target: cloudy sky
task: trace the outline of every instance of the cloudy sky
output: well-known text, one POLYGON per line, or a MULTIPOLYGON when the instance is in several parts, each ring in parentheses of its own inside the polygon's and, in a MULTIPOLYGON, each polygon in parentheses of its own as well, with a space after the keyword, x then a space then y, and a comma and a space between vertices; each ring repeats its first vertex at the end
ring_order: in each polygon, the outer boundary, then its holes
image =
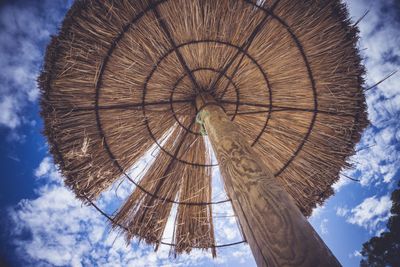
MULTIPOLYGON (((134 242, 127 247, 124 239, 110 229, 107 221, 93 208, 82 206, 62 184, 62 179, 48 154, 46 142, 41 133, 43 125, 38 113, 38 91, 36 80, 42 64, 43 53, 51 35, 56 33, 61 21, 71 2, 67 0, 40 0, 33 1, 12 0, 0 2, 0 176, 0 266, 4 261, 14 266, 86 266, 90 265, 109 266, 255 266, 249 248, 244 244, 229 248, 220 248, 218 259, 211 259, 209 253, 198 251, 177 258, 169 257, 169 247, 162 246, 156 254, 149 247, 134 242)), ((368 113, 371 124, 366 130, 358 147, 358 152, 351 160, 355 167, 347 172, 335 186, 336 194, 321 207, 317 208, 310 219, 311 223, 344 266, 357 266, 360 260, 359 250, 365 241, 384 230, 391 204, 390 192, 394 190, 400 175, 400 72, 367 92, 368 113), (346 176, 361 180, 355 183, 346 176)), ((361 39, 359 45, 367 69, 366 84, 371 86, 393 71, 400 70, 400 0, 348 0, 348 7, 352 18, 355 22, 369 9, 368 15, 359 23, 361 39)), ((241 237, 236 228, 235 220, 230 216, 217 222, 218 239, 220 243, 240 241, 241 237)), ((100 205, 106 209, 123 199, 131 189, 127 183, 112 189, 101 196, 100 205)), ((229 205, 216 212, 232 214, 229 205)), ((172 228, 168 225, 166 233, 166 241, 172 228)))

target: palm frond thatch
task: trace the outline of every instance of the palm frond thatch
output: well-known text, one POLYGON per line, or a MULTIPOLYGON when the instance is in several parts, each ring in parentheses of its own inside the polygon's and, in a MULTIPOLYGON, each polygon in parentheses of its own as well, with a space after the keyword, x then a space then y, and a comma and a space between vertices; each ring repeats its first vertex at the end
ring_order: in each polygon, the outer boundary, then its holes
POLYGON ((203 90, 208 90, 225 109, 263 160, 294 199, 304 215, 309 216, 313 208, 334 193, 330 187, 338 178, 340 170, 347 167, 346 159, 354 153, 354 147, 367 123, 365 100, 362 89, 364 72, 357 49, 357 29, 351 26, 346 9, 339 0, 295 1, 288 0, 266 1, 259 5, 249 0, 158 0, 121 0, 107 1, 84 0, 75 2, 65 19, 59 34, 48 47, 43 71, 39 79, 42 96, 42 114, 51 150, 64 175, 66 183, 82 201, 93 201, 112 184, 125 177, 126 171, 157 143, 160 147, 160 151, 132 194, 114 217, 115 226, 123 225, 128 240, 136 236, 150 243, 159 244, 174 201, 182 204, 178 206, 174 235, 176 253, 190 251, 192 247, 212 248, 215 256, 215 245, 212 214, 212 205, 195 205, 211 202, 211 157, 205 144, 205 137, 199 133, 201 128, 195 121, 197 111, 194 102, 197 93, 193 81, 203 90))

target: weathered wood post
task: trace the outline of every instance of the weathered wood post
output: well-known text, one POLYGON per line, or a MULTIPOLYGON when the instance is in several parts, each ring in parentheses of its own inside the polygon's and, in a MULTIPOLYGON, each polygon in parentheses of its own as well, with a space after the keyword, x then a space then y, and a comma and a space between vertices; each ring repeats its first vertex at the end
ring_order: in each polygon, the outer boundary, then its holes
POLYGON ((196 102, 200 118, 203 122, 209 138, 217 158, 227 193, 232 200, 232 204, 254 256, 258 266, 325 266, 341 266, 337 260, 300 211, 292 198, 279 183, 251 147, 248 142, 240 132, 237 126, 229 119, 224 111, 210 95, 202 95, 197 97, 196 102))

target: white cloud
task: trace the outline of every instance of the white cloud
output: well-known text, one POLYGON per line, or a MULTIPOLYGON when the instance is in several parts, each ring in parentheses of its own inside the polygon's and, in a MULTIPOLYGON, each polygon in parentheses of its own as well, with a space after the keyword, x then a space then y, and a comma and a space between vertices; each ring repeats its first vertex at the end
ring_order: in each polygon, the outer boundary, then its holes
MULTIPOLYGON (((398 121, 400 117, 400 72, 399 72, 375 88, 367 92, 366 97, 371 125, 363 135, 359 148, 368 147, 359 152, 349 160, 356 166, 349 176, 354 177, 355 173, 359 177, 361 186, 376 186, 382 183, 392 183, 400 165, 400 150, 399 141, 400 125, 398 121)), ((368 14, 359 24, 361 38, 359 45, 367 71, 366 80, 367 86, 373 85, 393 71, 400 69, 400 21, 395 19, 396 14, 393 8, 395 0, 380 1, 358 0, 348 0, 348 4, 350 13, 354 21, 361 17, 365 11, 369 10, 368 14)), ((333 186, 336 192, 342 187, 352 183, 349 179, 343 177, 333 186)))
POLYGON ((351 211, 348 208, 344 207, 340 207, 336 208, 336 215, 343 217, 344 217, 351 211))
POLYGON ((346 217, 346 221, 353 224, 363 227, 371 232, 376 230, 384 222, 386 222, 390 215, 390 210, 392 203, 389 196, 386 195, 379 198, 375 196, 364 199, 363 202, 358 205, 354 208, 349 211, 345 210, 337 211, 337 215, 346 217))
MULTIPOLYGON (((170 246, 161 246, 158 252, 154 253, 151 247, 133 242, 129 245, 125 244, 125 239, 110 229, 108 222, 92 207, 82 206, 81 202, 77 200, 71 192, 63 186, 62 178, 50 158, 46 156, 34 172, 35 176, 46 183, 36 190, 38 197, 30 200, 23 200, 16 206, 9 209, 9 214, 13 227, 11 231, 12 239, 19 257, 24 260, 26 265, 33 266, 90 266, 94 265, 101 266, 203 266, 228 264, 232 262, 241 261, 254 264, 248 245, 238 245, 231 248, 223 248, 218 251, 218 258, 213 260, 209 251, 193 250, 189 255, 185 254, 175 258, 169 257, 170 246)), ((132 185, 123 183, 118 188, 118 193, 115 187, 106 192, 98 204, 106 210, 108 204, 123 200, 132 188, 132 185)), ((238 234, 235 229, 235 220, 230 217, 219 218, 215 228, 219 231, 224 227, 227 231, 222 231, 218 234, 219 242, 231 242, 238 234)), ((227 205, 215 210, 222 215, 222 210, 227 214, 232 212, 227 205)), ((172 236, 172 221, 164 236, 172 236)))
POLYGON ((386 228, 387 227, 383 227, 381 228, 379 230, 379 228, 375 231, 374 236, 380 236, 381 234, 381 233, 385 232, 386 228))
MULTIPOLYGON (((351 183, 352 181, 347 177, 343 175, 344 173, 344 171, 343 170, 338 181, 332 185, 332 189, 333 188, 335 192, 339 192, 341 188, 351 183)), ((346 175, 350 177, 351 177, 348 173, 350 172, 348 171, 344 174, 346 175)))
POLYGON ((319 218, 322 213, 326 210, 326 206, 324 205, 317 205, 316 208, 314 208, 310 217, 310 220, 313 220, 319 218))
POLYGON ((2 124, 12 129, 13 129, 20 125, 21 122, 19 117, 16 112, 19 112, 18 107, 18 103, 15 98, 14 98, 10 96, 4 96, 0 101, 0 111, 1 109, 0 118, 0 124, 2 124))
POLYGON ((326 218, 325 218, 321 221, 320 226, 320 231, 322 235, 327 235, 329 233, 328 228, 328 224, 329 220, 326 218))
POLYGON ((51 158, 49 157, 45 157, 42 161, 39 166, 35 171, 34 173, 37 178, 44 178, 48 179, 53 182, 61 183, 62 180, 59 172, 56 167, 52 162, 51 158))
POLYGON ((349 254, 349 258, 360 257, 362 256, 360 252, 361 251, 355 250, 354 252, 349 254))
MULTIPOLYGON (((82 206, 69 191, 62 186, 61 177, 48 157, 43 161, 35 172, 36 177, 49 183, 37 190, 38 195, 37 199, 21 201, 18 206, 9 211, 15 224, 14 240, 20 254, 26 257, 26 260, 39 266, 44 264, 80 266, 90 265, 94 262, 105 266, 109 265, 142 266, 158 263, 168 266, 176 266, 190 264, 200 264, 209 258, 208 254, 196 251, 175 261, 168 258, 168 248, 162 247, 160 252, 156 254, 143 246, 131 245, 126 247, 122 238, 108 232, 107 224, 94 209, 82 206), (21 236, 27 231, 30 235, 30 239, 21 236)), ((23 117, 24 107, 38 98, 38 92, 35 81, 40 69, 44 45, 62 17, 59 6, 68 6, 65 1, 48 0, 24 7, 8 6, 0 10, 0 66, 3 70, 0 74, 0 125, 13 129, 28 121, 23 117)), ((366 131, 359 147, 371 147, 361 151, 351 159, 356 165, 353 174, 358 174, 362 186, 373 186, 383 182, 388 183, 392 182, 400 164, 399 148, 400 138, 400 128, 398 121, 400 110, 400 72, 368 93, 367 98, 369 117, 373 126, 366 131)), ((384 60, 388 55, 399 55, 400 29, 399 23, 393 20, 389 14, 384 13, 382 6, 391 4, 393 0, 381 1, 348 0, 350 11, 355 20, 368 8, 371 12, 360 24, 362 38, 360 46, 363 50, 367 72, 367 84, 372 85, 395 69, 400 69, 399 62, 384 60), (384 26, 378 27, 382 21, 385 17, 384 26)), ((388 196, 379 198, 375 197, 369 198, 353 209, 336 210, 337 215, 347 218, 348 222, 367 228, 371 231, 387 218, 388 206, 388 196)), ((233 240, 240 239, 240 233, 233 231, 234 217, 216 226, 220 236, 233 240)), ((130 183, 123 183, 118 190, 118 199, 122 199, 131 189, 130 183)), ((233 257, 249 254, 248 247, 234 247, 233 257)), ((334 186, 336 191, 350 183, 349 179, 343 177, 334 186)), ((115 199, 114 191, 110 192, 103 199, 102 206, 115 199)), ((218 262, 223 263, 225 258, 221 257, 218 262)), ((322 209, 313 213, 316 217, 322 209)))
MULTIPOLYGON (((400 22, 395 19, 396 14, 393 8, 394 0, 380 1, 353 0, 348 2, 351 12, 357 17, 360 13, 369 8, 370 11, 366 18, 359 23, 361 35, 360 47, 365 58, 365 63, 367 70, 367 84, 372 85, 378 82, 388 74, 393 71, 400 70, 400 48, 398 44, 400 43, 400 22)), ((398 100, 400 93, 400 73, 397 73, 376 88, 370 91, 367 95, 367 100, 369 109, 369 113, 372 124, 382 126, 382 121, 388 118, 388 115, 392 115, 400 111, 400 104, 398 100)))
POLYGON ((392 181, 400 165, 400 161, 399 142, 393 142, 395 137, 395 133, 399 130, 394 127, 400 128, 400 124, 396 126, 394 122, 389 124, 385 127, 379 129, 371 127, 365 131, 362 142, 359 147, 369 147, 361 151, 351 159, 355 164, 355 169, 353 173, 358 172, 361 185, 364 186, 375 186, 382 182, 387 183, 392 181))
POLYGON ((36 79, 39 74, 43 58, 44 51, 50 37, 50 33, 55 33, 66 9, 70 4, 66 1, 59 0, 55 1, 46 0, 22 5, 17 3, 10 3, 4 4, 0 10, 0 106, 1 110, 0 119, 0 126, 14 130, 19 126, 29 121, 24 118, 25 114, 25 109, 29 104, 34 103, 38 99, 39 93, 36 83, 36 79))

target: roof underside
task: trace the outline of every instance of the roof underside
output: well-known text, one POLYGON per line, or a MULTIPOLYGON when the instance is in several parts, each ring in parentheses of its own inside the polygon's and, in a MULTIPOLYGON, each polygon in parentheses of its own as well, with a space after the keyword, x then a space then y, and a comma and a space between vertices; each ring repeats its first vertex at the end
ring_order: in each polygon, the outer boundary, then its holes
POLYGON ((213 226, 212 182, 211 171, 213 166, 212 153, 196 121, 196 109, 194 105, 197 89, 210 91, 243 133, 256 151, 294 199, 304 215, 309 216, 313 208, 334 193, 331 186, 337 180, 341 169, 350 167, 346 162, 367 123, 362 77, 364 72, 357 49, 357 28, 351 27, 345 7, 339 1, 329 0, 310 1, 272 0, 259 5, 249 0, 222 0, 96 1, 75 1, 65 19, 59 35, 53 39, 47 50, 44 68, 39 80, 42 91, 42 113, 51 150, 65 178, 65 182, 85 203, 92 203, 105 190, 122 179, 128 179, 137 184, 136 189, 114 216, 108 216, 114 226, 119 226, 126 234, 128 240, 136 236, 150 243, 159 244, 173 204, 178 204, 174 230, 175 253, 190 252, 192 247, 212 249, 214 256, 216 247, 213 226), (126 173, 152 147, 158 147, 154 160, 138 182, 126 173))

